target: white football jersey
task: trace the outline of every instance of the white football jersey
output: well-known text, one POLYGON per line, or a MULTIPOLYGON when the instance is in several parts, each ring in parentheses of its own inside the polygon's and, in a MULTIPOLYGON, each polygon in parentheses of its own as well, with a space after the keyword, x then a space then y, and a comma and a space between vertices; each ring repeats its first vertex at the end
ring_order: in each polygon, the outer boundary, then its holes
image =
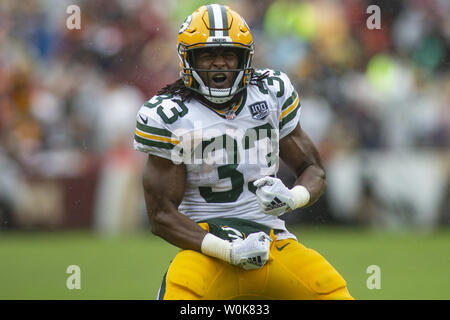
POLYGON ((243 93, 241 100, 226 112, 208 107, 194 99, 182 102, 180 96, 160 95, 154 96, 141 107, 137 115, 137 123, 134 141, 134 149, 172 160, 176 164, 185 164, 187 171, 187 184, 184 198, 178 209, 182 213, 197 222, 213 218, 238 218, 252 221, 279 230, 278 239, 295 238, 286 228, 283 220, 263 213, 257 202, 253 182, 258 179, 269 175, 276 176, 279 163, 279 141, 293 130, 299 121, 300 108, 299 97, 285 73, 268 69, 256 70, 257 74, 268 72, 268 76, 254 84, 250 84, 243 93))

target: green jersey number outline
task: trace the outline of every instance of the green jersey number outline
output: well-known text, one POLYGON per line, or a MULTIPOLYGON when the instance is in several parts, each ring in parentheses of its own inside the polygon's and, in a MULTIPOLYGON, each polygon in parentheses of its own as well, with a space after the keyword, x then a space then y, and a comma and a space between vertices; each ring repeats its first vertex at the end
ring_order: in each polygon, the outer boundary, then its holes
POLYGON ((181 100, 173 98, 173 95, 169 94, 163 94, 153 97, 157 101, 153 103, 149 102, 144 102, 144 106, 151 108, 157 108, 157 113, 166 124, 171 124, 188 113, 188 108, 181 100), (176 107, 172 107, 170 110, 173 115, 169 116, 164 112, 164 108, 160 105, 165 99, 169 99, 174 102, 178 105, 179 109, 176 107))
MULTIPOLYGON (((269 76, 264 79, 267 79, 267 84, 271 86, 274 86, 274 81, 278 82, 279 86, 279 90, 277 92, 276 96, 279 98, 283 96, 285 92, 285 86, 283 80, 279 77, 281 74, 281 72, 277 70, 274 70, 273 76, 269 76)), ((268 90, 263 85, 262 81, 258 81, 257 84, 259 91, 264 94, 268 94, 268 90)), ((261 75, 258 72, 257 75, 261 75)))
MULTIPOLYGON (((204 186, 200 186, 199 189, 200 194, 207 203, 224 203, 235 202, 239 197, 243 191, 244 183, 244 176, 237 168, 239 164, 240 155, 239 154, 236 140, 227 135, 217 137, 223 141, 230 138, 233 142, 233 157, 234 163, 220 166, 217 168, 219 180, 230 179, 231 183, 231 189, 226 191, 213 191, 212 187, 204 186)), ((248 129, 245 134, 242 141, 245 150, 254 147, 254 143, 253 142, 267 138, 271 140, 273 147, 274 138, 271 130, 274 129, 270 123, 266 123, 266 124, 248 129), (254 140, 249 139, 249 132, 256 132, 256 135, 253 135, 254 140)), ((267 162, 267 166, 270 167, 274 162, 274 150, 265 156, 267 162)), ((220 143, 219 148, 225 149, 226 153, 230 152, 232 150, 227 150, 227 145, 230 146, 230 143, 220 143)), ((204 142, 202 147, 204 149, 218 138, 211 139, 211 140, 204 142)), ((253 185, 253 181, 248 183, 248 189, 254 193, 256 189, 253 185)))

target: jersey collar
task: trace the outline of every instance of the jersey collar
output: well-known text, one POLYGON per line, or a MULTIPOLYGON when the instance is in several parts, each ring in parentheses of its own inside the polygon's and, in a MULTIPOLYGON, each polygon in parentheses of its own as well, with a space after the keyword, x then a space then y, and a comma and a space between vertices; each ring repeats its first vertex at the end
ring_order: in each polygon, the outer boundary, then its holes
POLYGON ((235 119, 237 116, 242 110, 245 105, 247 98, 247 90, 243 90, 242 95, 240 99, 231 109, 227 110, 228 111, 216 109, 207 104, 200 101, 203 105, 205 105, 208 109, 212 111, 216 114, 224 119, 231 120, 235 119))

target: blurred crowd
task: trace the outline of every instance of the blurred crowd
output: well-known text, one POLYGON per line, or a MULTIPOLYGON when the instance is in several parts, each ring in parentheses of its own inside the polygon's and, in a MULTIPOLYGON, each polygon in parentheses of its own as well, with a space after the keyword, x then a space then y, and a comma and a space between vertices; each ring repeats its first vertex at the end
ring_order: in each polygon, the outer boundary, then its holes
MULTIPOLYGON (((179 65, 176 50, 177 31, 185 17, 206 1, 156 0, 27 0, 21 1, 7 0, 0 3, 0 173, 0 229, 9 227, 91 225, 112 230, 122 225, 138 226, 143 220, 142 215, 129 213, 143 211, 138 168, 145 158, 131 149, 137 109, 159 89, 179 77, 179 65), (80 6, 80 29, 69 29, 66 24, 72 13, 66 10, 71 5, 80 6), (82 204, 83 199, 93 204, 89 208, 82 204), (67 217, 68 212, 77 217, 67 217)), ((426 180, 431 176, 437 177, 430 184, 420 180, 412 183, 425 184, 426 191, 436 185, 441 198, 431 198, 439 223, 450 221, 450 153, 450 3, 446 0, 410 1, 302 0, 231 0, 224 2, 245 18, 253 34, 256 45, 254 67, 270 67, 287 73, 300 93, 302 106, 302 126, 318 146, 331 179, 328 202, 318 206, 323 217, 373 224, 380 200, 379 191, 374 185, 379 170, 392 177, 411 160, 410 154, 421 154, 409 165, 413 173, 416 162, 426 180), (341 199, 339 191, 352 189, 350 182, 345 189, 338 185, 356 173, 342 168, 352 160, 357 162, 357 198, 352 205, 332 203, 341 199), (394 158, 399 167, 384 168, 385 158, 374 158, 374 154, 403 154, 402 162, 394 158), (367 24, 369 17, 380 20, 380 28, 370 29, 367 24), (379 17, 375 11, 367 10, 370 5, 377 5, 379 17)), ((282 166, 281 173, 287 175, 287 169, 282 166)), ((411 189, 413 194, 423 189, 411 189)))

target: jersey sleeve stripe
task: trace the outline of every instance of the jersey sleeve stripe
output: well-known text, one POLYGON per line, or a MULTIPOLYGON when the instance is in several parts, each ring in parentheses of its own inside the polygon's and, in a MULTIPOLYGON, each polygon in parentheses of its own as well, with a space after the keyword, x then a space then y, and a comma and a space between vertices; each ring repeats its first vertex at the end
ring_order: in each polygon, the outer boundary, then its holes
POLYGON ((295 101, 298 96, 297 92, 294 90, 291 96, 286 100, 284 104, 283 104, 281 109, 284 110, 290 106, 291 106, 294 101, 295 101))
POLYGON ((300 104, 298 103, 294 110, 285 117, 284 117, 280 123, 279 129, 281 130, 285 125, 293 119, 294 119, 297 114, 298 111, 300 107, 300 104))
POLYGON ((146 125, 143 124, 139 122, 137 122, 136 126, 140 131, 151 134, 156 134, 162 136, 168 137, 172 137, 173 136, 172 132, 166 129, 164 129, 153 127, 146 125))
POLYGON ((175 146, 174 144, 156 141, 146 139, 136 134, 134 137, 135 141, 141 144, 146 146, 153 147, 170 150, 174 148, 175 146))
POLYGON ((135 133, 136 135, 137 136, 148 140, 152 140, 157 142, 161 142, 168 143, 175 145, 180 143, 180 141, 176 139, 173 139, 168 137, 158 136, 151 134, 146 133, 136 129, 135 133))
POLYGON ((291 111, 295 109, 298 105, 299 103, 299 98, 297 94, 296 98, 292 104, 290 105, 281 113, 280 118, 279 120, 282 121, 287 115, 291 113, 291 111))

